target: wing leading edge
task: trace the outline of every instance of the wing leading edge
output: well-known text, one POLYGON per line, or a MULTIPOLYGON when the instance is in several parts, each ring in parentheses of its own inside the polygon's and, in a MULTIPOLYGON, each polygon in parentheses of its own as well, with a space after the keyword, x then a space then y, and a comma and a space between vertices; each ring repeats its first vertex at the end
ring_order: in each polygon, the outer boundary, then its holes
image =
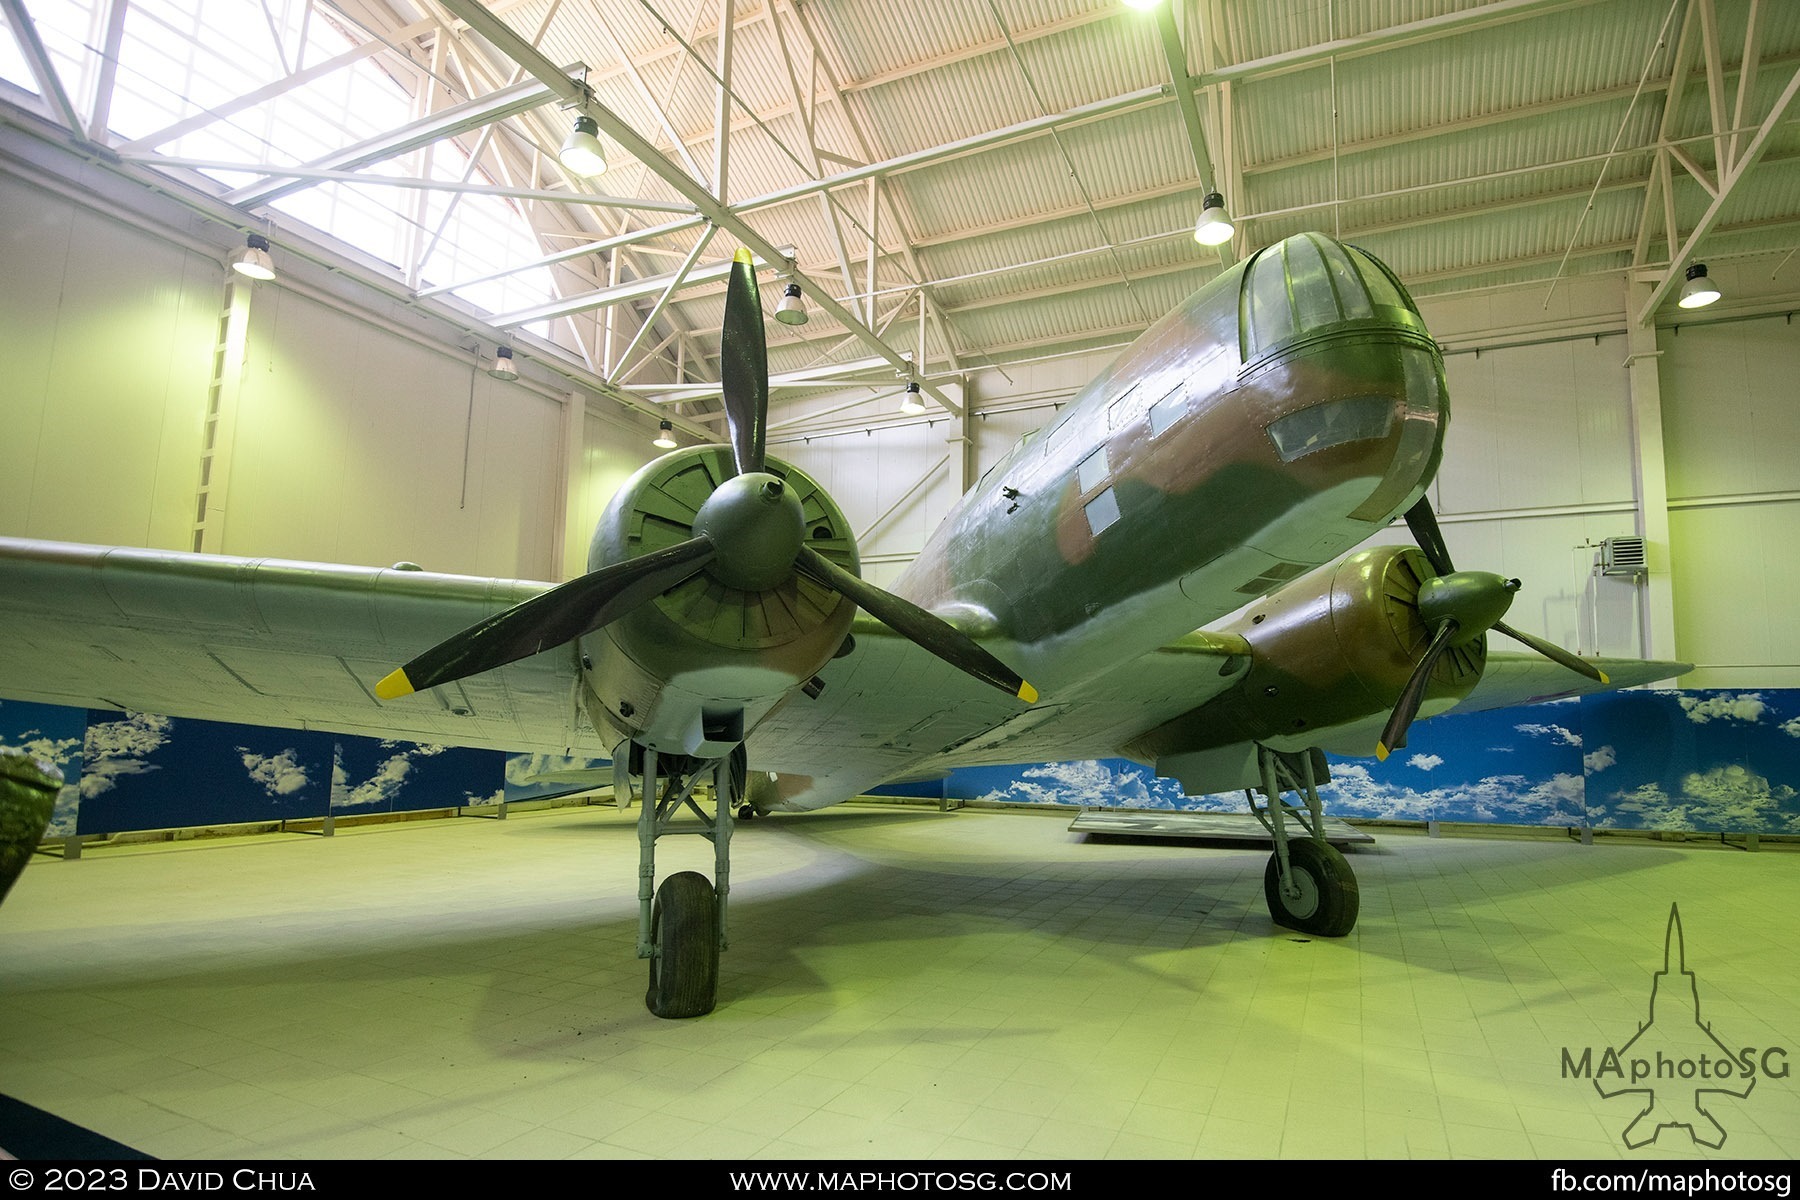
POLYGON ((575 709, 579 673, 571 649, 538 655, 484 676, 434 690, 420 702, 388 706, 374 698, 375 681, 418 648, 553 586, 540 582, 0 538, 0 613, 7 634, 0 642, 0 697, 72 706, 131 709, 192 718, 340 732, 524 752, 605 754, 599 738, 575 709))

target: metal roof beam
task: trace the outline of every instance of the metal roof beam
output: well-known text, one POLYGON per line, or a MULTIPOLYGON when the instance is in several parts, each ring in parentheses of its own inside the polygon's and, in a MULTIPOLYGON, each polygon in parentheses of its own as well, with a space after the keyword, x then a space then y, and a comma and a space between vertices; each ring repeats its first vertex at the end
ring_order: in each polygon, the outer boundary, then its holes
MULTIPOLYGON (((771 389, 814 387, 843 383, 846 377, 880 369, 891 364, 885 357, 871 357, 838 364, 816 367, 801 371, 770 374, 769 381, 771 389)), ((721 387, 717 382, 669 386, 644 395, 645 399, 661 404, 713 397, 721 395, 721 387)))
MULTIPOLYGON (((729 206, 721 202, 605 106, 590 98, 584 86, 569 77, 476 0, 442 0, 443 4, 563 98, 593 118, 625 150, 689 200, 704 217, 728 231, 754 253, 771 262, 787 257, 729 206)), ((903 374, 912 375, 912 366, 844 308, 830 294, 802 274, 793 278, 822 310, 842 324, 903 374)), ((928 381, 920 383, 945 410, 960 414, 961 408, 928 381)))
MULTIPOLYGON (((432 142, 536 108, 550 101, 556 92, 540 80, 527 80, 443 110, 305 165, 309 168, 339 171, 353 171, 397 156, 432 142)), ((279 182, 271 172, 271 178, 226 194, 226 202, 245 207, 260 205, 311 185, 307 182, 279 182)))
MULTIPOLYGON (((1630 99, 1641 91, 1636 84, 1624 84, 1555 100, 1530 103, 1485 112, 1479 115, 1339 144, 1335 151, 1339 158, 1400 146, 1414 146, 1422 140, 1459 134, 1483 128, 1555 114, 1592 105, 1630 99)), ((1332 160, 1334 151, 1328 147, 1245 165, 1242 170, 1245 175, 1261 175, 1332 160)), ((1669 78, 1647 80, 1642 87, 1643 94, 1673 89, 1679 104, 1680 76, 1673 73, 1669 78)), ((1800 51, 1764 58, 1761 63, 1764 68, 1800 64, 1800 51)), ((1729 64, 1724 68, 1727 78, 1749 70, 1746 64, 1729 64)), ((1743 127, 1745 121, 1738 119, 1733 128, 1743 127)), ((1663 138, 1668 138, 1671 128, 1663 128, 1663 138)))
POLYGON ((381 40, 370 40, 352 49, 186 118, 121 146, 121 151, 142 151, 161 145, 289 92, 345 67, 389 49, 381 40))
POLYGON ((515 188, 428 178, 373 175, 351 171, 238 163, 222 160, 169 157, 151 153, 120 153, 122 159, 152 166, 264 174, 271 180, 289 178, 315 182, 330 182, 465 194, 485 195, 542 202, 678 213, 692 213, 692 206, 682 202, 556 190, 515 188))
POLYGON ((616 385, 626 372, 625 367, 632 354, 644 339, 678 289, 682 287, 692 271, 700 255, 710 242, 716 227, 709 226, 704 234, 698 239, 680 267, 676 271, 650 311, 641 321, 637 332, 622 351, 608 376, 608 382, 616 385))
MULTIPOLYGON (((1189 144, 1195 168, 1203 193, 1219 190, 1218 179, 1195 98, 1194 81, 1188 69, 1180 34, 1175 24, 1173 4, 1160 4, 1155 11, 1158 39, 1170 77, 1175 100, 1189 144)), ((1229 266, 1236 258, 1233 238, 1215 248, 1221 266, 1229 266)))
POLYGON ((0 10, 4 12, 17 44, 37 83, 40 97, 45 101, 55 118, 79 141, 88 141, 81 117, 74 106, 37 31, 35 23, 21 0, 0 0, 0 10))
POLYGON ((1492 25, 1601 2, 1597 0, 1496 0, 1478 7, 1409 22, 1366 34, 1336 39, 1258 59, 1220 67, 1200 77, 1196 82, 1202 85, 1228 81, 1242 81, 1260 76, 1310 67, 1334 57, 1343 58, 1358 56, 1402 44, 1428 41, 1467 33, 1492 25))
MULTIPOLYGON (((492 318, 492 323, 498 328, 509 328, 619 304, 656 295, 666 290, 692 286, 729 276, 732 268, 732 260, 724 260, 701 267, 688 268, 669 273, 627 281, 571 297, 567 297, 492 318)), ((772 259, 758 256, 756 265, 760 268, 786 259, 781 250, 775 250, 772 259)), ((710 234, 697 241, 694 258, 710 238, 710 234)))
POLYGON ((1800 91, 1800 69, 1791 78, 1750 141, 1743 149, 1738 159, 1720 170, 1718 193, 1682 244, 1678 253, 1672 255, 1667 272, 1637 315, 1638 324, 1652 320, 1657 306, 1684 273, 1683 264, 1692 256, 1702 240, 1711 230, 1736 187, 1767 149, 1770 134, 1780 123, 1800 91))
MULTIPOLYGON (((736 202, 734 210, 744 213, 796 201, 871 177, 908 171, 1045 132, 1060 125, 1080 123, 1166 100, 1172 89, 1164 84, 984 133, 931 148, 905 154, 736 202)), ((698 216, 568 248, 501 271, 445 285, 421 294, 429 295, 489 281, 532 268, 552 265, 638 241, 651 240, 702 225, 706 218, 698 216)))

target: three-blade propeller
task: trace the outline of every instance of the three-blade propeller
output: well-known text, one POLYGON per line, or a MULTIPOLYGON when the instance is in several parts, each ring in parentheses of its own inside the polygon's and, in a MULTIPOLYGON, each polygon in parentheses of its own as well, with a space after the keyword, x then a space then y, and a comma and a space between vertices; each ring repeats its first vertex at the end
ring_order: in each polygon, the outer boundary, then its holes
POLYGON ((1394 750, 1405 746, 1408 730, 1422 702, 1433 670, 1449 648, 1473 642, 1490 629, 1507 635, 1557 663, 1604 684, 1609 682, 1607 675, 1591 663, 1557 645, 1509 626, 1502 620, 1520 581, 1485 572, 1457 572, 1428 499, 1422 498, 1404 514, 1409 528, 1436 575, 1421 586, 1418 601, 1419 614, 1432 634, 1425 651, 1402 690, 1376 747, 1377 758, 1384 759, 1394 750))
POLYGON ((730 433, 735 474, 719 486, 697 515, 696 536, 672 546, 597 570, 490 617, 419 655, 377 683, 376 694, 384 701, 490 670, 571 641, 615 621, 704 570, 725 584, 747 591, 779 586, 798 573, 855 603, 896 632, 973 677, 1033 704, 1038 692, 1019 675, 943 619, 852 574, 798 541, 798 503, 785 495, 781 478, 765 472, 768 377, 763 317, 751 252, 740 248, 735 257, 728 287, 721 353, 724 408, 730 433))

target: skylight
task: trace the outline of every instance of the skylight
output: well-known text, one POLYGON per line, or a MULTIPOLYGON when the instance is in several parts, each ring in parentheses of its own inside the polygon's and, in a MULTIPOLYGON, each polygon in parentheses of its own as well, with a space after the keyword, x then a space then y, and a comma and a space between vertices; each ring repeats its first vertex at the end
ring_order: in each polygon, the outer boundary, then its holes
MULTIPOLYGON (((108 119, 111 145, 126 152, 150 152, 176 166, 183 163, 232 189, 262 180, 255 167, 304 165, 421 117, 420 95, 442 106, 461 100, 422 65, 378 43, 370 45, 342 16, 311 0, 130 0, 125 16, 108 119)), ((499 196, 314 181, 270 201, 268 205, 392 266, 409 285, 422 288, 487 274, 544 252, 518 200, 499 196)), ((107 4, 102 0, 24 0, 69 100, 85 121, 91 119, 99 89, 107 4)), ((363 169, 362 174, 494 185, 485 164, 469 169, 477 131, 463 141, 447 139, 363 169)), ((516 310, 553 298, 550 271, 539 268, 457 291, 463 299, 491 312, 516 310)), ((26 60, 10 36, 0 48, 0 76, 34 93, 40 90, 26 60)))

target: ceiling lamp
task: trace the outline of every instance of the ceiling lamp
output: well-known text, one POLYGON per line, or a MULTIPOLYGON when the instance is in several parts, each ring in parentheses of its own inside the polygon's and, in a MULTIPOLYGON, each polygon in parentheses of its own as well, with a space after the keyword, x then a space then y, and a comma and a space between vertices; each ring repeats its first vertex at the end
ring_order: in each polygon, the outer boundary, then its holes
POLYGON ((785 287, 784 294, 776 309, 776 319, 782 323, 791 326, 805 325, 809 318, 801 295, 801 290, 798 284, 790 281, 785 287))
POLYGON ((1226 211, 1223 196, 1217 192, 1208 192, 1205 197, 1202 211, 1194 231, 1194 240, 1201 245, 1212 246, 1220 245, 1230 240, 1234 234, 1235 228, 1226 211))
POLYGON ((606 170, 606 163, 601 146, 597 138, 598 126, 594 119, 584 114, 576 118, 574 127, 563 143, 558 156, 562 165, 573 173, 585 177, 597 176, 606 170))
POLYGON ((902 413, 908 415, 918 415, 926 412, 926 407, 921 398, 921 389, 918 381, 909 381, 906 387, 904 397, 899 409, 902 413))
POLYGON ((1141 11, 1147 11, 1156 7, 1160 2, 1160 0, 1124 0, 1125 5, 1129 8, 1141 11))
POLYGON ((1716 285, 1711 281, 1705 264, 1697 262, 1688 267, 1677 305, 1684 309, 1694 309, 1709 305, 1720 299, 1721 293, 1716 285))
POLYGON ((487 368, 487 373, 490 377, 507 382, 515 382, 519 376, 513 357, 513 349, 508 346, 498 346, 495 357, 487 368))
POLYGON ((657 437, 653 440, 652 445, 663 450, 671 450, 677 447, 677 443, 673 436, 672 420, 664 417, 659 423, 659 431, 657 437))
POLYGON ((274 279, 276 275, 270 252, 270 242, 266 236, 252 232, 247 235, 245 248, 236 252, 232 257, 231 266, 234 271, 253 280, 266 281, 274 279))

